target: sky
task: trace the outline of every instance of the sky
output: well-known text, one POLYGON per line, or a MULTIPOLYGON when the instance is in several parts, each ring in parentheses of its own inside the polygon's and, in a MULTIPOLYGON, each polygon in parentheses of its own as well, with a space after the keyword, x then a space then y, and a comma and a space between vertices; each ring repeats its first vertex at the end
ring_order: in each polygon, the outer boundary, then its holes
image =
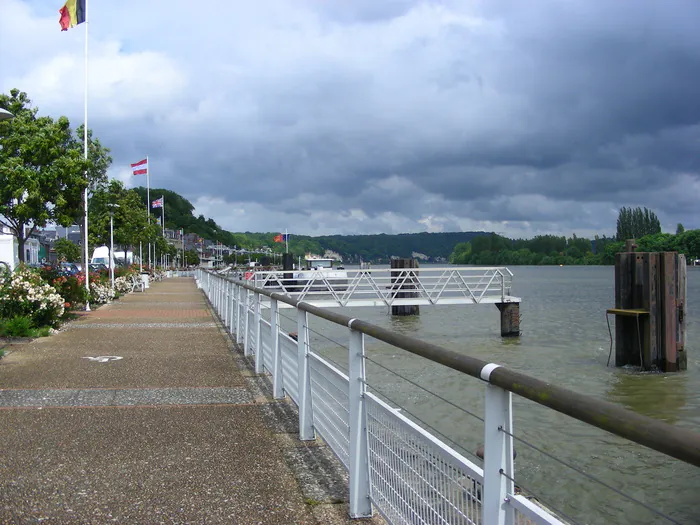
MULTIPOLYGON (((152 186, 175 190, 193 203, 196 212, 232 231, 279 231, 306 235, 491 230, 514 238, 553 233, 586 236, 613 233, 620 206, 647 206, 657 213, 665 231, 699 227, 700 151, 700 3, 695 0, 531 0, 380 0, 210 0, 194 5, 183 0, 89 0, 88 124, 115 159, 108 175, 134 187, 147 181, 130 173, 129 163, 149 157, 152 186)), ((41 114, 68 116, 76 127, 83 122, 85 23, 62 33, 58 21, 62 0, 0 0, 0 91, 16 88, 28 93, 41 114)))

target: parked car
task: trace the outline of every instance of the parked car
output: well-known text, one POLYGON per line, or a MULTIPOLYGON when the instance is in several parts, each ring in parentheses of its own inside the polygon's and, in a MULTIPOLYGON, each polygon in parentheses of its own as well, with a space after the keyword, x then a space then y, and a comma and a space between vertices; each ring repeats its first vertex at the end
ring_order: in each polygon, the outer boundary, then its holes
POLYGON ((103 271, 107 272, 109 270, 107 265, 106 264, 98 263, 89 263, 89 268, 91 272, 99 272, 103 271))
POLYGON ((67 276, 71 276, 79 274, 80 270, 76 264, 66 262, 62 262, 59 266, 59 272, 63 275, 67 276))

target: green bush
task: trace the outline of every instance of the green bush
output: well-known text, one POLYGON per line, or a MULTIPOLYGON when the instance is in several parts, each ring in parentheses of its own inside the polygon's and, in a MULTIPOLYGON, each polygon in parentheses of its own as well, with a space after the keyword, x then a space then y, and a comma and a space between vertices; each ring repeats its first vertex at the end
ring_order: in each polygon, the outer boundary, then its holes
POLYGON ((45 282, 37 272, 21 265, 15 272, 0 272, 0 318, 11 319, 18 317, 29 317, 35 326, 57 326, 60 319, 64 312, 64 300, 57 292, 55 288, 45 282))
POLYGON ((66 276, 61 274, 58 268, 48 267, 44 267, 39 271, 42 279, 52 285, 63 299, 65 303, 65 308, 75 308, 77 305, 84 304, 87 295, 87 291, 84 286, 84 277, 82 274, 78 276, 66 276))
POLYGON ((31 318, 26 316, 16 316, 11 319, 3 321, 0 325, 0 335, 7 337, 29 337, 33 335, 33 322, 31 318))

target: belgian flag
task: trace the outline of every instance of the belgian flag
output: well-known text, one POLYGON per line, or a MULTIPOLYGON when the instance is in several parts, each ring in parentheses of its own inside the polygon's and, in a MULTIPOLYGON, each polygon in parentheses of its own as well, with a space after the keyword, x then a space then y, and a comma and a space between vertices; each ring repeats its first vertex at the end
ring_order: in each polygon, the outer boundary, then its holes
POLYGON ((86 21, 86 0, 67 0, 64 6, 59 10, 60 16, 59 22, 61 27, 61 31, 65 31, 76 26, 86 21))

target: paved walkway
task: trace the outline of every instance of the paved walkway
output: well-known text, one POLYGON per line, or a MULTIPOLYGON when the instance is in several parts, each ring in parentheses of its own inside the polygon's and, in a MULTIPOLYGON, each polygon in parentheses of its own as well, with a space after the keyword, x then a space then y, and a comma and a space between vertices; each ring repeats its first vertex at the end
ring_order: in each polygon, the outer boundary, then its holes
POLYGON ((155 283, 143 293, 136 292, 85 315, 54 336, 7 348, 10 354, 0 361, 0 523, 217 523, 308 524, 345 522, 347 494, 342 472, 326 448, 318 443, 302 443, 295 439, 296 425, 292 408, 285 402, 272 402, 266 391, 266 382, 254 376, 209 309, 204 296, 189 277, 155 283))

